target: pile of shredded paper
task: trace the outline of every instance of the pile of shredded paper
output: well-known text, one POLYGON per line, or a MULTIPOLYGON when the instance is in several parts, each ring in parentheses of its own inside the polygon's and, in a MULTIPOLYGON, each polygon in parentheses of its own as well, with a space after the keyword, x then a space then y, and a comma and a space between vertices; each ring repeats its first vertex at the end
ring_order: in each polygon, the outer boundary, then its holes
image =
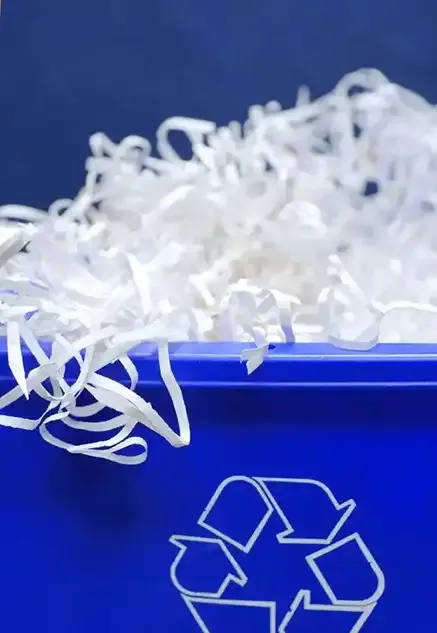
POLYGON ((0 415, 0 424, 38 430, 46 441, 68 450, 125 463, 139 463, 147 457, 147 443, 133 432, 138 423, 166 438, 173 446, 186 446, 191 438, 182 394, 169 366, 168 341, 237 341, 251 343, 245 357, 249 372, 257 368, 268 351, 268 343, 286 341, 324 341, 356 349, 369 349, 378 341, 432 342, 437 339, 437 161, 437 109, 417 95, 390 82, 376 70, 362 70, 345 77, 330 94, 311 101, 307 88, 300 91, 295 107, 284 109, 276 102, 250 107, 248 121, 218 128, 213 122, 179 117, 166 120, 157 131, 156 149, 144 138, 129 136, 117 145, 101 133, 93 135, 85 185, 75 200, 59 200, 47 212, 11 205, 0 208, 4 237, 0 250, 1 319, 7 343, 9 366, 18 386, 0 398, 1 409, 33 391, 48 402, 46 412, 36 420, 0 415), (143 342, 156 342, 162 378, 172 398, 179 425, 177 433, 134 391, 138 376, 128 353, 143 342), (104 439, 76 447, 58 438, 49 428, 57 420, 73 428, 103 433, 104 439), (130 380, 131 389, 101 374, 98 370, 115 361, 121 362, 130 380), (190 160, 182 159, 172 145, 172 138, 184 134, 193 151, 190 160), (66 384, 65 365, 74 361, 79 369, 74 384, 66 384), (22 356, 25 346, 38 365, 26 375, 22 356), (114 413, 105 421, 94 422, 93 417, 107 407, 114 413), (85 389, 95 401, 83 406, 76 401, 85 389))

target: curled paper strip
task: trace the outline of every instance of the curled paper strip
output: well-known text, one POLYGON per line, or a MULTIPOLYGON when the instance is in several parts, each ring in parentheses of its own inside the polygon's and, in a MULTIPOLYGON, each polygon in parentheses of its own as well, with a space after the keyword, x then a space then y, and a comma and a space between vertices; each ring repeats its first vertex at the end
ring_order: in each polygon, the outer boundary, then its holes
POLYGON ((301 341, 328 341, 345 348, 368 349, 379 341, 433 341, 437 339, 434 317, 437 311, 437 109, 419 96, 393 84, 377 71, 365 69, 344 77, 331 93, 311 102, 309 90, 301 89, 295 106, 285 110, 276 102, 250 107, 247 122, 220 127, 210 121, 171 117, 157 131, 156 154, 148 140, 132 135, 117 144, 99 132, 90 139, 91 155, 86 162, 87 180, 75 200, 56 200, 47 212, 12 204, 0 208, 0 322, 16 387, 0 398, 0 424, 38 430, 46 441, 66 450, 129 464, 145 461, 148 446, 139 429, 156 433, 177 448, 190 443, 190 428, 182 394, 171 370, 168 341, 236 341, 248 343, 242 357, 250 374, 263 362, 271 343, 301 341), (128 353, 143 342, 155 345, 163 382, 171 397, 177 418, 177 429, 172 429, 135 390, 139 377, 128 353), (44 414, 36 419, 24 419, 6 415, 5 408, 20 398, 30 398, 34 392, 47 404, 44 414), (74 445, 60 438, 59 422, 73 430, 95 433, 96 441, 74 445), (101 374, 105 366, 116 361, 124 366, 128 387, 101 374), (190 159, 184 159, 175 137, 183 135, 191 148, 190 159), (27 373, 21 348, 27 347, 37 366, 27 373), (71 363, 77 368, 73 383, 65 377, 71 363), (85 404, 80 398, 85 392, 92 401, 85 404), (95 420, 109 410, 107 420, 95 420))

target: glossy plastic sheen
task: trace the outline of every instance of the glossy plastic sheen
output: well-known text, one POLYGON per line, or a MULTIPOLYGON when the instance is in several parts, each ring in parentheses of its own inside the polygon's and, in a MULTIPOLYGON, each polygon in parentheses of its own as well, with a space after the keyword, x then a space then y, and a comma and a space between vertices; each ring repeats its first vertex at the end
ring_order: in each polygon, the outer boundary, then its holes
MULTIPOLYGON (((141 467, 122 467, 100 460, 71 455, 44 443, 37 433, 0 429, 0 468, 2 504, 0 559, 3 567, 1 630, 16 633, 36 628, 47 633, 143 632, 158 633, 353 633, 405 633, 428 630, 434 620, 434 580, 437 557, 435 526, 437 519, 437 346, 381 346, 367 353, 344 352, 327 346, 277 346, 260 369, 249 377, 239 359, 241 345, 172 345, 172 365, 184 391, 192 425, 192 446, 178 450, 149 433, 149 460, 141 467), (268 482, 268 477, 288 480, 268 482)), ((142 378, 138 390, 171 422, 174 414, 161 383, 153 347, 146 346, 132 354, 142 378)), ((0 354, 0 380, 3 392, 12 385, 4 352, 0 354)), ((124 381, 123 372, 114 364, 105 373, 124 381)), ((16 404, 15 413, 25 413, 32 402, 16 404)))

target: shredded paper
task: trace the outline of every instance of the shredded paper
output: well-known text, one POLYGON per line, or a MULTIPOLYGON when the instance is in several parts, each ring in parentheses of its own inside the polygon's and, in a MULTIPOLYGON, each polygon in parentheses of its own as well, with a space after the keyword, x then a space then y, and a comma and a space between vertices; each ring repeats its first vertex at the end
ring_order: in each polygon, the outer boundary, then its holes
POLYGON ((190 443, 190 428, 182 393, 170 367, 168 341, 237 341, 249 344, 242 357, 251 373, 262 363, 272 342, 330 342, 346 348, 368 349, 379 341, 431 342, 436 340, 437 281, 437 109, 416 94, 390 82, 377 70, 362 70, 344 77, 331 93, 311 101, 308 89, 300 89, 295 107, 284 109, 276 102, 251 107, 244 125, 234 121, 224 128, 208 121, 177 117, 166 120, 157 131, 156 147, 141 137, 129 136, 117 144, 100 132, 91 137, 85 185, 74 200, 57 200, 47 212, 16 205, 0 207, 0 312, 9 365, 17 386, 0 397, 0 424, 39 432, 46 441, 67 450, 131 465, 147 458, 147 442, 135 430, 140 424, 163 437, 176 448, 190 443), (129 353, 144 342, 154 344, 163 381, 171 397, 177 419, 176 431, 135 390, 139 377, 129 353), (9 405, 34 393, 46 402, 46 410, 35 420, 5 414, 9 405), (60 422, 73 430, 95 432, 96 442, 73 445, 56 433, 60 422), (127 375, 123 384, 105 376, 102 369, 118 361, 127 375), (177 150, 177 139, 183 134, 191 146, 191 157, 181 157, 177 150), (26 371, 23 352, 35 359, 34 368, 26 371), (66 366, 77 364, 73 383, 66 375, 66 366))

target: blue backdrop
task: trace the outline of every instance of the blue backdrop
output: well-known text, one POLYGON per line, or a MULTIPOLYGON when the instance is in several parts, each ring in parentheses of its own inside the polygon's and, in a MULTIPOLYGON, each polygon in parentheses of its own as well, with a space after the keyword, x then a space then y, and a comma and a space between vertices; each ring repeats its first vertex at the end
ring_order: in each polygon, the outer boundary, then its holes
POLYGON ((0 203, 19 202, 46 207, 54 198, 73 195, 83 180, 83 163, 88 151, 88 136, 100 129, 116 139, 133 132, 151 137, 160 121, 169 115, 180 114, 212 118, 221 122, 244 117, 248 105, 275 98, 286 104, 292 104, 299 84, 308 83, 316 94, 328 91, 343 74, 362 66, 376 66, 393 79, 421 92, 431 100, 437 101, 437 3, 433 0, 364 0, 114 0, 3 0, 0 28, 0 77, 2 92, 0 102, 0 203))

